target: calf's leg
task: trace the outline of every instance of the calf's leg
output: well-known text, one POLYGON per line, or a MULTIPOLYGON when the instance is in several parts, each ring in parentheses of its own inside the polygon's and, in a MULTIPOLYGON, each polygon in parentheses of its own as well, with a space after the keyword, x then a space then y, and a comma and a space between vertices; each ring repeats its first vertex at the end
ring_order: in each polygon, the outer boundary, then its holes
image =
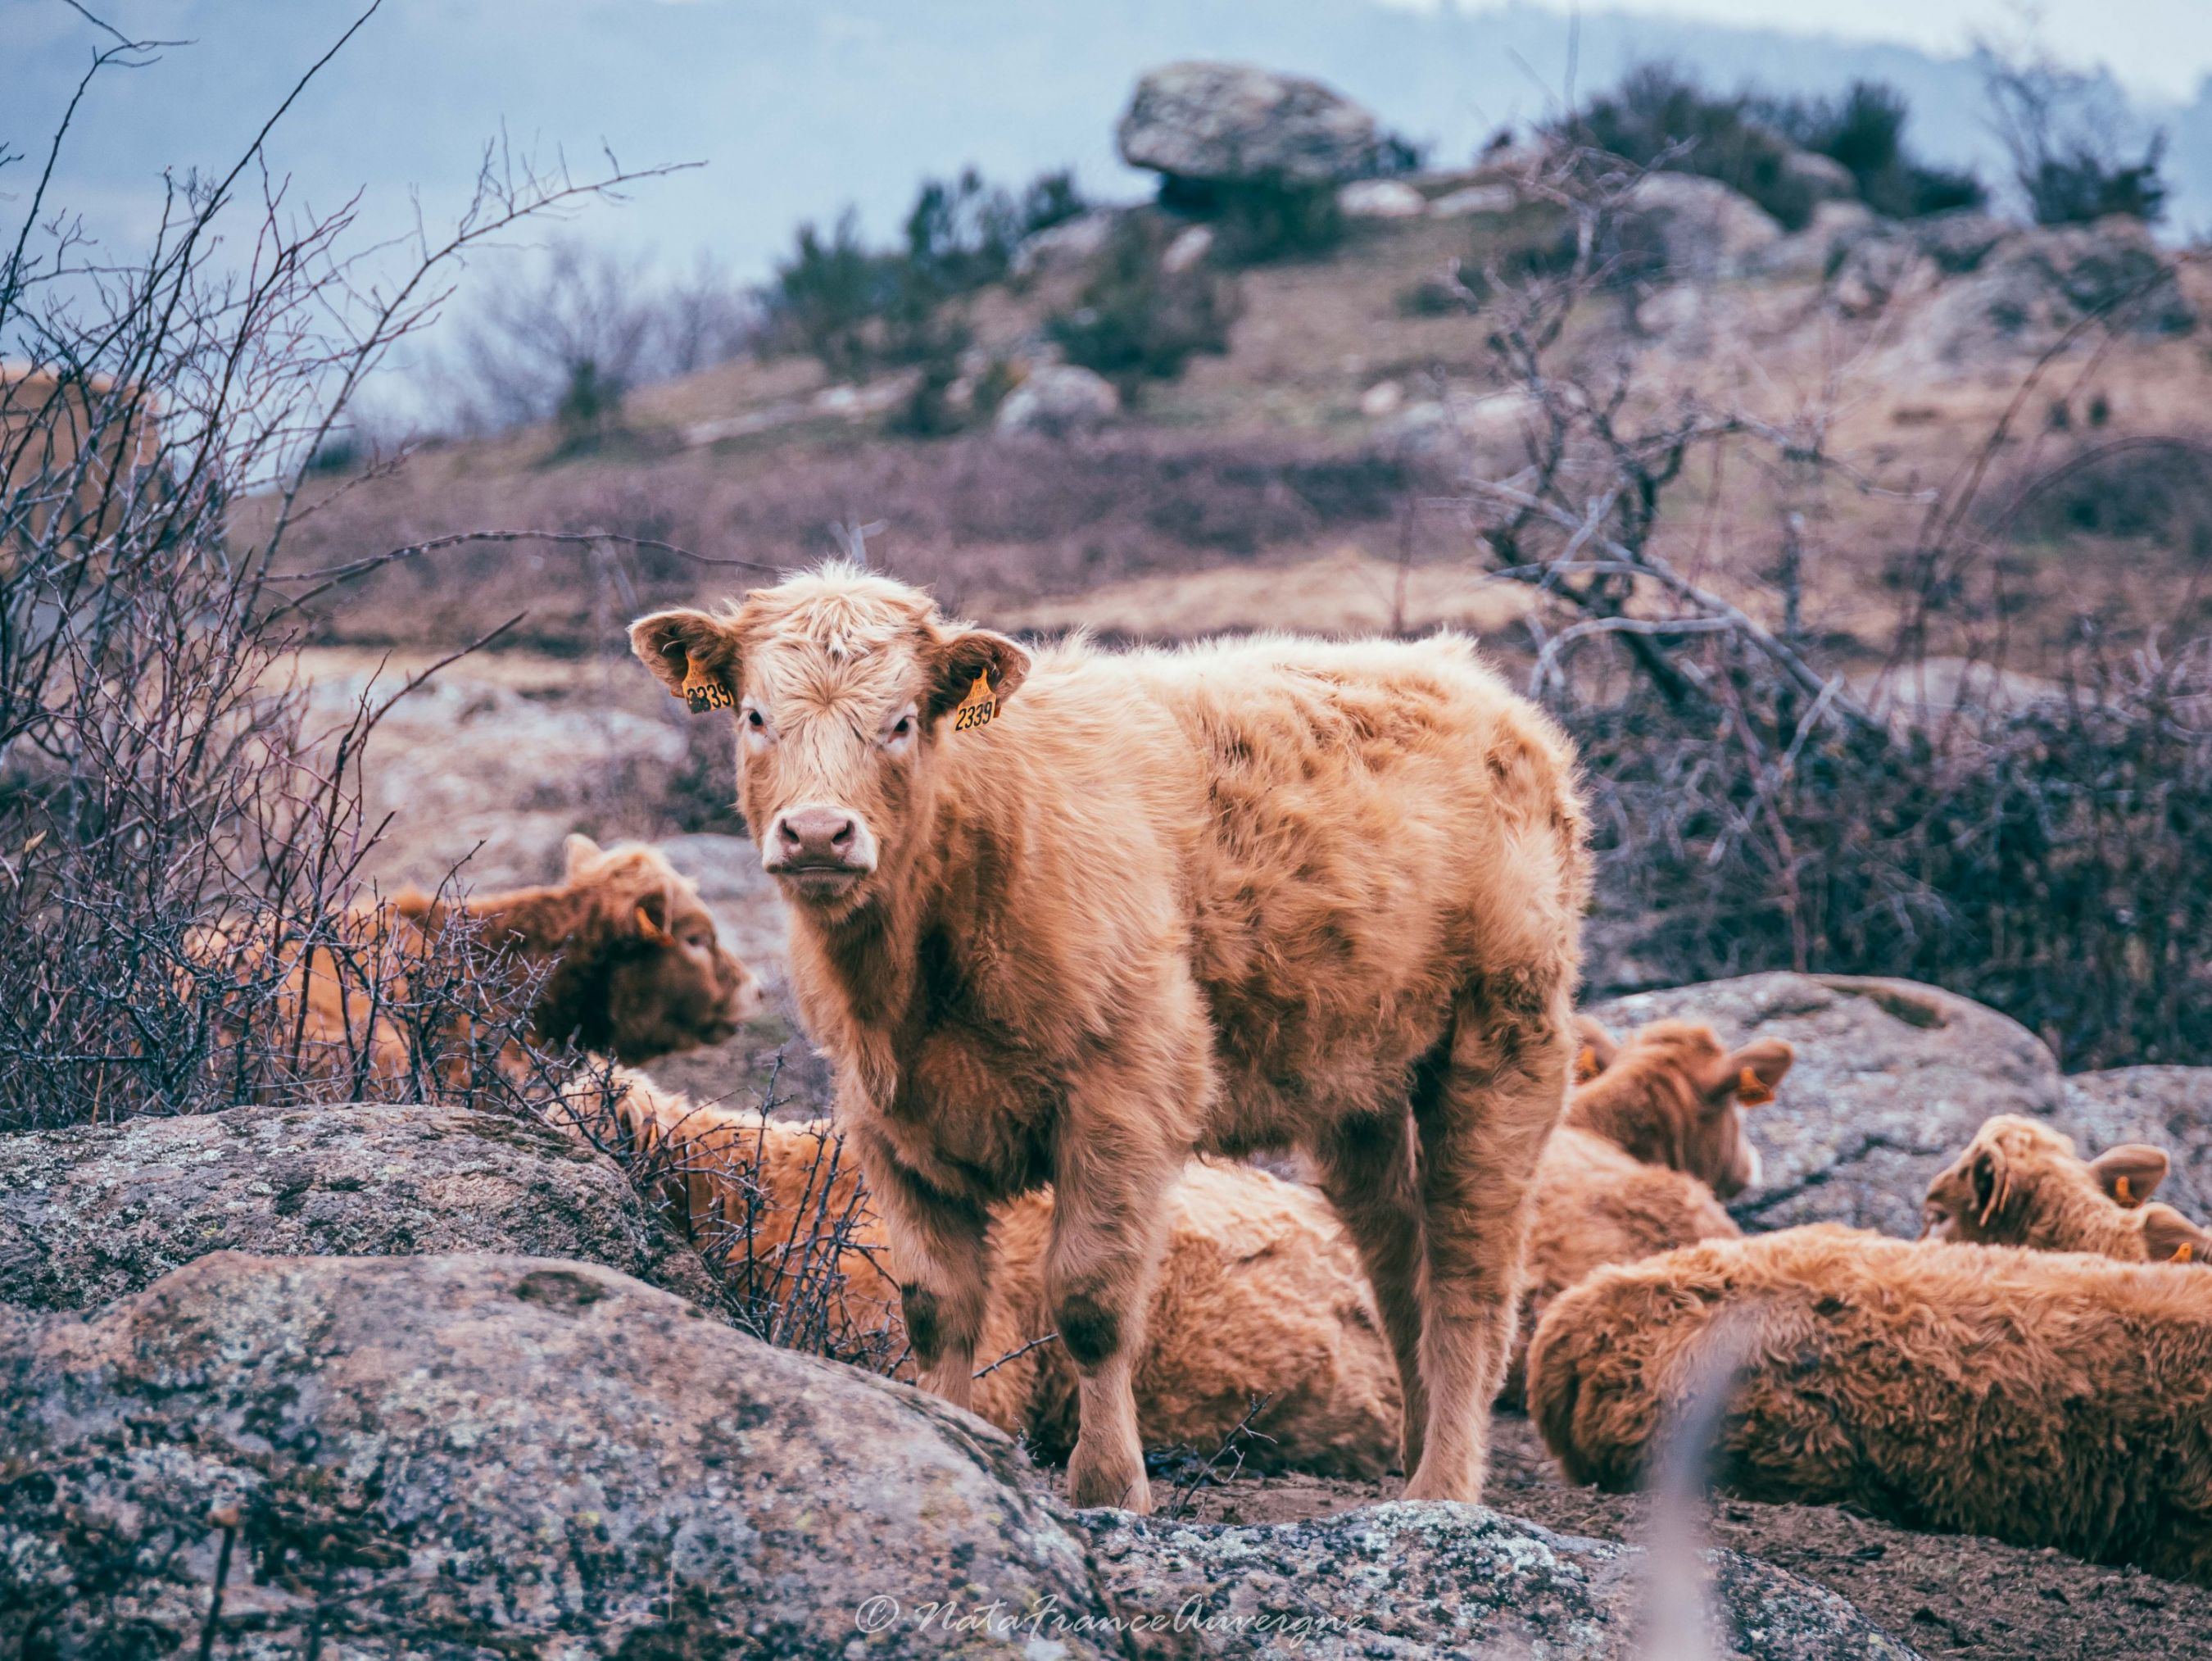
POLYGON ((1402 1468, 1410 1475, 1420 1463, 1427 1409, 1420 1369, 1422 1215, 1415 1178, 1410 1118, 1403 1114, 1361 1116, 1332 1125, 1311 1149, 1320 1183, 1353 1241, 1371 1285, 1400 1378, 1403 1408, 1401 1435, 1402 1468))
POLYGON ((979 1204, 935 1191, 896 1162, 884 1147, 862 1139, 860 1147, 863 1174, 884 1228, 898 1284, 908 1338, 918 1364, 920 1386, 965 1409, 971 1406, 975 1353, 983 1324, 988 1292, 987 1213, 979 1204))
POLYGON ((1164 1196, 1180 1166, 1180 1153, 1148 1134, 1158 1123, 1089 1114, 1073 1105, 1057 1154, 1053 1232, 1046 1263, 1046 1292, 1060 1339, 1078 1371, 1079 1430, 1068 1467, 1069 1500, 1079 1506, 1114 1506, 1144 1513, 1152 1509, 1136 1418, 1132 1375, 1165 1235, 1164 1196))
POLYGON ((1489 1412, 1500 1387, 1515 1323, 1534 1172, 1544 1145, 1563 1110, 1571 1061, 1569 1000, 1563 987, 1522 977, 1487 977, 1459 1002, 1446 1062, 1429 1098, 1416 1103, 1426 1256, 1421 1366, 1429 1402, 1421 1460, 1409 1475, 1407 1498, 1479 1502, 1486 1471, 1489 1412))

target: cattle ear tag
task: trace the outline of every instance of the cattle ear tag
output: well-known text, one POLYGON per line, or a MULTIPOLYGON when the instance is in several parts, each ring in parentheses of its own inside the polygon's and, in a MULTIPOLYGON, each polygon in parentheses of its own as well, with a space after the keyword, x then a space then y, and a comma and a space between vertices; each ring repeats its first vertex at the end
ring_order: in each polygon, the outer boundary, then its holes
POLYGON ((2122 1205, 2131 1205, 2133 1202, 2130 1177, 2122 1174, 2114 1180, 2114 1196, 2122 1205))
POLYGON ((1741 1070, 1736 1092, 1742 1105, 1754 1107, 1771 1102, 1775 1098, 1775 1092, 1753 1068, 1747 1067, 1741 1070))
POLYGON ((1584 1083, 1595 1078, 1602 1070, 1594 1046, 1585 1045, 1577 1054, 1575 1064, 1576 1083, 1584 1083))
POLYGON ((955 711, 953 731, 957 732, 978 729, 990 723, 996 715, 996 704, 988 673, 985 672, 978 674, 970 690, 955 711))
POLYGON ((691 713, 703 714, 715 709, 733 708, 734 700, 730 691, 719 678, 709 673, 695 657, 686 653, 686 672, 680 694, 685 700, 691 713))
POLYGON ((2185 1242, 2178 1246, 2170 1262, 2182 1263, 2191 1262, 2194 1256, 2193 1242, 2185 1242))

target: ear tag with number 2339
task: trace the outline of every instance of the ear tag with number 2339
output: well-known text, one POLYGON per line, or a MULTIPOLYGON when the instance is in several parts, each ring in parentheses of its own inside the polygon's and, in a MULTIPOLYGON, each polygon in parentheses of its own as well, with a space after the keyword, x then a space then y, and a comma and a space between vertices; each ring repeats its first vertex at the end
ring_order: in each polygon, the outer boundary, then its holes
POLYGON ((990 723, 996 715, 996 703, 988 672, 978 675, 972 687, 955 711, 954 732, 961 732, 980 728, 990 723))
POLYGON ((711 674, 701 666, 696 658, 686 654, 686 674, 680 692, 692 714, 702 714, 714 709, 733 708, 734 700, 730 691, 719 678, 711 674))

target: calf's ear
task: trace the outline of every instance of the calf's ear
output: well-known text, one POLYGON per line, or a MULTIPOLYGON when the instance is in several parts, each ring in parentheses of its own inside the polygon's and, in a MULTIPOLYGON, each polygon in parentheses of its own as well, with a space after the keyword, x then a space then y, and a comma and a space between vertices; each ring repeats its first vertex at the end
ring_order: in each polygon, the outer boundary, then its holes
POLYGON ((1731 1054, 1724 1062, 1721 1092, 1746 1107, 1759 1106, 1773 1100, 1779 1083, 1794 1065, 1795 1048, 1784 1039, 1758 1039, 1731 1054))
POLYGON ((734 630, 728 619, 690 608, 650 614, 630 625, 629 636, 635 655, 677 697, 685 698, 696 713, 714 708, 733 708, 740 686, 740 655, 734 630))
POLYGON ((2212 1233, 2185 1219, 2181 1214, 2164 1203, 2154 1202, 2142 1208, 2142 1229, 2148 1256, 2152 1262, 2212 1262, 2212 1233))
POLYGON ((564 837, 564 879, 574 881, 591 862, 601 857, 604 850, 592 838, 580 832, 574 832, 564 837))
POLYGON ((1577 1085, 1588 1082, 1607 1068, 1618 1055, 1619 1044, 1602 1024, 1591 1016, 1578 1014, 1573 1019, 1573 1033, 1577 1047, 1574 1067, 1574 1082, 1577 1085))
POLYGON ((2089 1169, 2107 1196, 2122 1205, 2132 1207, 2148 1200, 2170 1171, 2170 1159, 2166 1151, 2143 1144, 2124 1144, 2110 1148, 2089 1162, 2089 1169))
POLYGON ((1970 1164, 1968 1174, 1978 1226, 1987 1227, 2001 1214, 2009 1202, 2013 1185, 2004 1153, 1993 1143, 1977 1151, 1970 1164))
POLYGON ((993 630, 970 628, 946 636, 939 646, 928 708, 929 719, 934 720, 960 705, 974 689, 980 676, 988 679, 989 693, 1000 708, 1027 676, 1031 664, 1030 654, 1018 642, 993 630))

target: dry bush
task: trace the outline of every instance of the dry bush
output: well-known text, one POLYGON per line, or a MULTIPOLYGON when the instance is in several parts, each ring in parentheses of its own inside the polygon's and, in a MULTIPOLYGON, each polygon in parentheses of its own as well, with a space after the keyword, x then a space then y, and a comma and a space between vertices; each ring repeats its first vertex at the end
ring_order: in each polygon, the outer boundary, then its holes
MULTIPOLYGON (((311 729, 293 655, 304 621, 272 575, 310 459, 331 439, 359 383, 444 297, 438 274, 467 247, 548 208, 619 182, 542 176, 501 151, 488 153, 473 204, 442 244, 425 240, 402 269, 378 271, 349 249, 350 210, 322 218, 294 215, 264 162, 264 131, 228 174, 175 185, 148 247, 116 252, 89 241, 39 175, 0 271, 0 356, 9 359, 0 426, 0 953, 12 977, 0 1010, 0 1129, 313 1099, 515 1101, 556 1084, 568 1064, 524 1043, 528 995, 511 962, 466 930, 402 952, 350 913, 364 897, 358 873, 380 830, 362 811, 361 761, 385 706, 364 701, 331 732, 311 729), (364 1019, 357 1038, 318 1037, 280 986, 309 963, 331 977, 364 1019), (233 538, 232 503, 258 490, 278 503, 257 541, 233 538), (398 1065, 369 1053, 377 1031, 400 1040, 398 1065)), ((147 49, 124 43, 100 52, 87 78, 147 67, 147 49)))
POLYGON ((2094 498, 2131 533, 2194 537, 2193 446, 2180 440, 2104 445, 2012 483, 2007 508, 1991 516, 1978 504, 1997 456, 2057 353, 2036 364, 1979 455, 1934 499, 1893 498, 1914 520, 1887 681, 1901 689, 1920 678, 1941 609, 1979 659, 1947 666, 1962 693, 1929 707, 1869 702, 1820 651, 1802 610, 1804 527, 1828 490, 1881 495, 1826 450, 1826 411, 1812 408, 1785 425, 1653 392, 1632 341, 1568 326, 1608 286, 1605 228, 1633 177, 1612 158, 1560 157, 1547 182, 1579 228, 1567 268, 1514 277, 1493 268, 1464 301, 1490 321, 1492 367, 1529 405, 1519 465, 1470 476, 1464 502, 1492 579, 1534 585, 1547 602, 1533 621, 1534 691, 1549 699, 1583 742, 1601 865, 1591 979, 1606 991, 1778 969, 1917 977, 1989 1002, 2042 1034, 2068 1068, 2212 1060, 2212 978, 2203 958, 2212 907, 2212 642, 2119 654, 2084 645, 2040 684, 2002 676, 2004 541, 2094 498), (1767 593, 1711 592, 1667 559, 1656 533, 1680 481, 1706 472, 1722 447, 1778 482, 1784 502, 1767 593))

